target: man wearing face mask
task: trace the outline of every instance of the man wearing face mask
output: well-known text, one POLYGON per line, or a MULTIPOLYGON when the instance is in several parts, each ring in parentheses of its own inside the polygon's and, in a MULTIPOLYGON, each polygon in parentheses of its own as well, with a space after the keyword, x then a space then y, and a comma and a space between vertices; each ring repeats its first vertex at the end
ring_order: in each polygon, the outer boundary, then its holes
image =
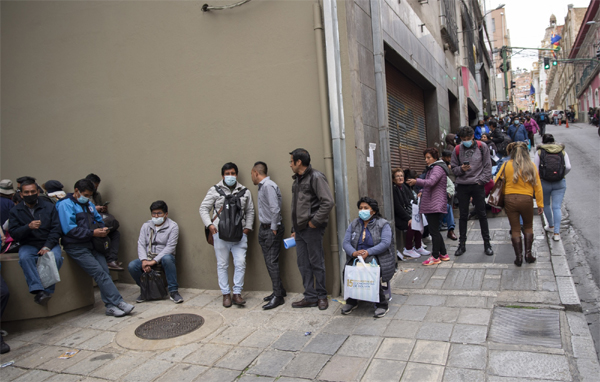
MULTIPOLYGON (((175 250, 178 242, 179 228, 176 222, 168 218, 168 206, 164 201, 160 200, 152 203, 150 207, 151 215, 151 220, 144 223, 140 231, 138 242, 138 255, 139 259, 134 260, 129 263, 128 269, 135 282, 141 287, 140 278, 143 272, 147 273, 151 271, 152 267, 160 263, 164 270, 167 281, 170 299, 176 304, 184 301, 178 291, 177 275, 175 257, 175 250)), ((139 303, 144 302, 141 294, 135 301, 139 303)))
POLYGON ((10 210, 9 217, 9 232, 14 239, 21 244, 19 248, 19 263, 22 268, 31 294, 35 295, 34 302, 41 305, 46 305, 54 293, 55 285, 43 288, 37 269, 37 262, 39 257, 51 251, 54 255, 57 267, 61 268, 63 261, 61 248, 59 244, 61 233, 59 217, 53 203, 38 197, 38 188, 34 180, 28 179, 22 182, 20 186, 21 202, 10 210))
POLYGON ((459 132, 462 142, 452 153, 451 164, 451 170, 456 177, 456 191, 459 203, 460 218, 459 223, 459 246, 454 256, 460 256, 465 253, 466 249, 467 231, 467 224, 469 213, 469 205, 472 198, 475 209, 479 219, 482 237, 484 241, 485 254, 491 256, 494 254, 491 246, 487 219, 486 214, 484 185, 492 179, 490 153, 486 144, 482 142, 474 140, 474 133, 471 127, 466 126, 461 128, 459 132))
POLYGON ((56 207, 58 211, 62 232, 62 243, 65 250, 70 257, 87 273, 96 281, 106 308, 106 315, 110 316, 121 317, 132 312, 134 306, 125 302, 111 279, 105 256, 94 249, 92 241, 93 237, 107 237, 109 230, 104 225, 101 217, 97 211, 94 204, 90 201, 95 190, 94 184, 89 179, 81 179, 75 183, 73 193, 57 202, 56 207), (100 227, 95 229, 92 224, 100 227))
POLYGON ((513 142, 523 141, 526 142, 528 141, 528 134, 526 128, 522 125, 522 121, 524 121, 524 118, 520 119, 518 118, 514 118, 514 122, 508 129, 507 133, 513 142))
POLYGON ((245 187, 237 182, 238 166, 230 161, 221 168, 222 180, 214 186, 209 189, 199 209, 200 215, 204 224, 213 236, 215 253, 217 261, 218 282, 223 296, 223 306, 229 308, 232 304, 243 305, 247 302, 240 295, 243 289, 246 264, 246 253, 248 246, 248 235, 252 229, 254 218, 254 207, 250 191, 245 187), (243 232, 242 238, 238 242, 226 241, 220 238, 218 230, 220 219, 219 215, 222 211, 225 200, 225 195, 238 195, 243 213, 241 221, 243 232), (233 298, 232 298, 228 275, 229 257, 230 251, 232 255, 235 269, 233 279, 233 298))

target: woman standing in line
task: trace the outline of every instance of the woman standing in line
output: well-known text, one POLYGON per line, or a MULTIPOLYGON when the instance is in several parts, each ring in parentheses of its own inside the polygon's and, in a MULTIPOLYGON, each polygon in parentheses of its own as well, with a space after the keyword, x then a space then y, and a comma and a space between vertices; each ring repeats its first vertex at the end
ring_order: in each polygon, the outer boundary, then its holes
POLYGON ((447 204, 448 198, 446 190, 449 171, 447 166, 444 161, 439 159, 439 151, 435 148, 428 148, 423 152, 427 165, 425 179, 412 179, 407 181, 408 185, 412 186, 416 184, 418 187, 422 187, 422 194, 420 208, 420 212, 425 214, 428 222, 429 230, 433 243, 433 247, 431 257, 422 264, 427 266, 438 264, 442 261, 448 261, 449 257, 441 234, 439 229, 442 216, 447 212, 447 204))
POLYGON ((537 259, 532 255, 533 233, 533 198, 534 192, 538 206, 538 214, 543 214, 543 195, 541 183, 538 172, 529 155, 527 144, 523 142, 514 142, 509 145, 510 159, 502 167, 496 177, 495 182, 503 176, 505 180, 504 193, 504 207, 511 226, 511 239, 516 258, 514 264, 521 267, 523 259, 523 243, 521 237, 521 225, 520 218, 522 218, 525 244, 525 259, 527 263, 534 263, 537 259))
POLYGON ((564 145, 555 143, 553 135, 549 134, 545 134, 542 138, 542 144, 537 147, 534 158, 534 162, 539 171, 540 175, 544 198, 544 211, 548 224, 545 228, 546 231, 553 233, 553 240, 558 241, 560 240, 561 207, 566 190, 566 181, 565 177, 571 169, 570 161, 564 145))
POLYGON ((412 221, 412 202, 416 203, 413 193, 404 180, 404 174, 403 170, 399 168, 392 169, 393 188, 395 227, 401 231, 405 231, 405 247, 402 252, 403 255, 413 258, 429 255, 431 253, 422 247, 422 233, 412 229, 411 225, 412 221))

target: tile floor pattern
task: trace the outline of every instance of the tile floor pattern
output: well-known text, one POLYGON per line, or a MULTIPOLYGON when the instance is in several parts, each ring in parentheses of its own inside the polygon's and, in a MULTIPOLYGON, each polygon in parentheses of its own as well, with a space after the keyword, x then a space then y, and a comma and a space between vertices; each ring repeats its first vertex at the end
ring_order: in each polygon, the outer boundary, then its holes
MULTIPOLYGON (((556 303, 558 298, 547 245, 544 240, 536 240, 537 263, 517 269, 501 250, 493 257, 481 256, 477 222, 469 221, 469 236, 474 242, 462 258, 425 269, 417 260, 402 262, 393 283, 393 296, 388 314, 379 320, 372 317, 373 304, 364 302, 350 316, 340 316, 340 303, 331 300, 329 310, 291 309, 291 302, 300 299, 300 294, 289 294, 284 306, 270 311, 261 311, 262 297, 269 292, 245 292, 246 307, 222 308, 219 290, 180 289, 186 308, 196 307, 216 311, 224 317, 224 325, 200 341, 162 351, 133 351, 118 346, 114 340, 116 333, 137 320, 171 312, 177 306, 168 300, 137 304, 133 315, 125 318, 106 317, 100 298, 93 310, 49 328, 10 334, 6 339, 13 351, 0 357, 2 363, 14 360, 15 365, 0 369, 0 380, 5 381, 209 381, 301 381, 312 380, 335 381, 515 381, 525 377, 529 381, 551 380, 570 381, 572 377, 566 349, 496 343, 487 339, 494 306, 539 298, 545 303, 556 303), (73 348, 81 351, 73 358, 65 360, 57 359, 60 354, 73 348)), ((507 242, 505 218, 489 219, 497 248, 507 242)), ((117 284, 126 301, 133 301, 138 294, 138 288, 128 284, 117 284)), ((457 243, 447 241, 452 254, 457 243)), ((561 317, 566 321, 565 311, 560 311, 561 317)))

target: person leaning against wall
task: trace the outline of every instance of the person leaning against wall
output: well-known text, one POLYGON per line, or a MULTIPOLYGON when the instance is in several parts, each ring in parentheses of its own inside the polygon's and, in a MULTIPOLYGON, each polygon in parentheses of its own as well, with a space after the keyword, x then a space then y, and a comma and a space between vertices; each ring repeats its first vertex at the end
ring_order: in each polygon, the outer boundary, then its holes
POLYGON ((243 305, 247 302, 240 296, 243 288, 246 265, 246 254, 248 246, 248 234, 251 232, 254 220, 254 207, 250 191, 237 181, 238 169, 236 163, 228 162, 222 166, 221 173, 223 179, 209 189, 199 209, 200 215, 205 226, 209 229, 214 241, 214 248, 217 261, 217 269, 218 281, 223 297, 223 306, 229 308, 232 304, 243 305), (218 230, 220 219, 219 214, 224 204, 226 195, 238 195, 243 213, 243 217, 241 221, 243 232, 242 238, 238 242, 226 241, 220 238, 218 230), (235 269, 233 279, 233 299, 231 295, 228 272, 230 251, 232 255, 235 269))
POLYGON ((290 153, 290 167, 294 173, 293 177, 294 181, 292 188, 292 236, 296 240, 297 261, 304 287, 304 298, 291 304, 293 308, 319 307, 320 311, 328 308, 325 267, 323 244, 323 238, 329 215, 334 205, 334 200, 325 175, 310 166, 310 155, 306 149, 298 148, 290 153))

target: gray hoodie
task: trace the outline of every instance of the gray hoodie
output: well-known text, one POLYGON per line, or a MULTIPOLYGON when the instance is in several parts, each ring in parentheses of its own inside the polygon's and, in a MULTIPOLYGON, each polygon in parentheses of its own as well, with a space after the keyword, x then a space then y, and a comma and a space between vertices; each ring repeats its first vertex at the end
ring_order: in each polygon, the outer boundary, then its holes
POLYGON ((462 144, 456 147, 459 151, 459 156, 456 155, 456 149, 452 151, 451 165, 451 169, 456 177, 456 184, 461 185, 469 185, 474 184, 485 185, 492 179, 490 154, 488 146, 483 142, 475 141, 473 145, 469 148, 467 148, 462 144), (462 170, 461 166, 465 161, 469 162, 471 168, 466 172, 462 170), (477 148, 478 144, 480 144, 482 148, 477 148))

